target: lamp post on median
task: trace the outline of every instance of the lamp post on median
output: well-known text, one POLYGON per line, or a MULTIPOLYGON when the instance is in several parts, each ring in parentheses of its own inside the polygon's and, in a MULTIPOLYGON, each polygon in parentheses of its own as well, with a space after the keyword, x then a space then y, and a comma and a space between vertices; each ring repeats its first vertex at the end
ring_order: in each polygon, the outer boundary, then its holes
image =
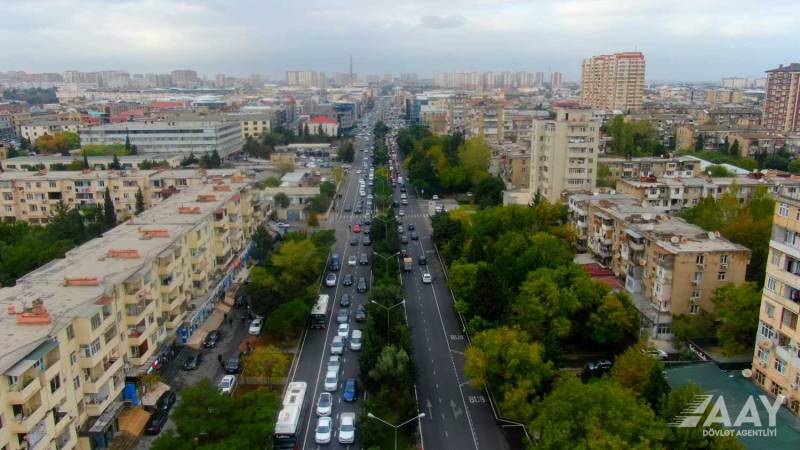
POLYGON ((383 260, 384 264, 384 276, 387 277, 388 275, 388 262, 389 258, 395 257, 401 254, 399 253, 401 252, 397 252, 391 255, 385 256, 377 252, 373 252, 373 256, 377 256, 379 257, 383 260))
POLYGON ((382 308, 386 311, 387 315, 387 339, 389 338, 390 328, 390 310, 398 306, 406 304, 405 303, 405 299, 401 301, 393 305, 388 307, 384 305, 373 300, 370 300, 370 302, 382 308))
POLYGON ((423 412, 412 418, 407 420, 399 425, 394 425, 370 413, 366 414, 369 418, 377 420, 393 428, 394 430, 394 449, 397 450, 397 433, 399 428, 411 422, 425 417, 427 415, 423 412))

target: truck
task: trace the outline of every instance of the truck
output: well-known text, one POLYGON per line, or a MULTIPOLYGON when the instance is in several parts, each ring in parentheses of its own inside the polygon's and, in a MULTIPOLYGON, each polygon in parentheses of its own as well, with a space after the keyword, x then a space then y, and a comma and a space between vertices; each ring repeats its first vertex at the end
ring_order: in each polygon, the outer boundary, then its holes
POLYGON ((408 256, 403 258, 403 270, 407 272, 411 272, 413 269, 413 262, 412 257, 408 256))

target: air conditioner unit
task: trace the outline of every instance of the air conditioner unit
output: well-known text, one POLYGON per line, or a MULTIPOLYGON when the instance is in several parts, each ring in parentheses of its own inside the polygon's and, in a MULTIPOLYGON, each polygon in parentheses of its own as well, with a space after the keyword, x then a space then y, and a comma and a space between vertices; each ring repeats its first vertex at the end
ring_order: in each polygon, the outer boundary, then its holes
POLYGON ((727 263, 723 263, 720 265, 721 269, 726 269, 728 268, 728 264, 727 263))

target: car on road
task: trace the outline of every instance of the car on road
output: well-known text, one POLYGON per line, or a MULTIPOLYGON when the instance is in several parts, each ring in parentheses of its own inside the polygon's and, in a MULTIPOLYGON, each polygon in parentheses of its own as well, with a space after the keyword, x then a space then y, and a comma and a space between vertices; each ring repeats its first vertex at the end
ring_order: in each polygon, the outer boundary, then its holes
POLYGON ((352 226, 352 232, 355 233, 360 233, 361 231, 361 226, 358 224, 354 224, 356 225, 352 226))
POLYGON ((349 310, 345 309, 340 309, 337 314, 337 323, 345 323, 349 321, 349 310))
POLYGON ((337 336, 341 337, 346 340, 348 338, 349 334, 349 324, 347 323, 342 323, 338 325, 337 334, 337 336))
POLYGON ((421 255, 418 260, 419 265, 427 265, 427 258, 425 255, 421 255))
POLYGON ((332 371, 330 370, 340 371, 342 366, 341 357, 342 356, 335 355, 331 355, 329 358, 327 365, 326 371, 332 371))
POLYGON ((425 284, 431 284, 432 282, 432 277, 430 273, 428 272, 423 272, 422 277, 422 282, 425 284))
POLYGON ((231 395, 235 389, 237 384, 237 377, 234 375, 224 375, 218 385, 219 390, 220 394, 225 395, 231 395))
POLYGON ((439 200, 439 196, 435 194, 432 197, 432 198, 434 201, 438 201, 439 200))
POLYGON ((330 392, 335 392, 338 388, 338 372, 334 371, 328 371, 325 376, 324 381, 324 387, 325 391, 330 392))
POLYGON ((357 322, 362 322, 366 320, 366 309, 364 305, 359 304, 356 311, 355 316, 356 323, 357 322))
POLYGON ((263 319, 259 318, 256 318, 251 322, 248 330, 248 334, 250 335, 257 336, 261 334, 263 327, 263 319))
POLYGON ((357 285, 357 290, 359 293, 363 293, 367 292, 368 288, 366 283, 366 279, 363 277, 359 277, 357 285))
POLYGON ((322 392, 319 397, 316 407, 316 414, 319 416, 330 416, 332 413, 333 402, 333 398, 331 394, 327 392, 322 392))
POLYGON ((315 430, 315 443, 320 444, 327 444, 331 442, 333 421, 330 417, 319 417, 315 430))
POLYGON ((356 266, 358 262, 358 258, 354 255, 352 255, 348 257, 348 263, 347 261, 348 266, 356 266))
POLYGON ((358 329, 353 329, 350 334, 350 349, 354 351, 360 351, 361 349, 362 335, 362 331, 358 329))
POLYGON ((400 204, 406 206, 404 205, 408 205, 408 200, 406 199, 402 199, 400 203, 400 204))
POLYGON ((407 227, 409 231, 414 231, 415 229, 415 225, 413 223, 409 223, 407 227))
POLYGON ((399 209, 398 214, 400 217, 404 217, 405 215, 405 213, 403 209, 399 209))
POLYGON ((169 390, 161 394, 161 395, 157 400, 155 404, 155 409, 158 410, 166 411, 168 412, 177 400, 177 396, 173 390, 169 390))
POLYGON ((361 241, 363 246, 371 246, 371 238, 368 236, 364 236, 361 241))
POLYGON ((609 372, 613 368, 613 363, 609 360, 600 360, 587 363, 584 365, 584 369, 582 374, 584 378, 593 377, 598 377, 603 375, 609 372))
POLYGON ((400 240, 402 244, 408 244, 409 242, 409 241, 408 237, 404 234, 402 234, 400 240))
POLYGON ((349 243, 351 246, 355 246, 359 244, 359 240, 357 236, 352 236, 350 239, 349 243))
POLYGON ((356 417, 355 413, 349 412, 340 414, 338 438, 339 443, 344 444, 352 444, 355 440, 355 433, 356 429, 355 424, 356 417))
POLYGON ((325 280, 325 285, 328 287, 336 287, 337 277, 335 273, 328 273, 325 280))
POLYGON ((344 386, 343 395, 343 400, 348 402, 352 402, 356 400, 358 396, 357 389, 357 383, 355 378, 348 378, 345 382, 344 386))
POLYGON ((344 212, 352 212, 352 206, 350 205, 346 205, 344 209, 344 212))
POLYGON ((369 265, 369 259, 366 253, 361 253, 359 259, 359 264, 362 265, 369 265))
POLYGON ((339 336, 334 336, 331 345, 330 350, 331 348, 331 354, 336 355, 342 355, 344 351, 344 339, 339 336))
POLYGON ((339 305, 342 307, 349 307, 351 303, 350 295, 346 293, 344 293, 340 298, 339 305))
POLYGON ((398 234, 403 235, 405 232, 405 230, 403 226, 399 224, 397 228, 398 234))
POLYGON ((202 362, 202 353, 195 353, 188 356, 182 365, 182 369, 186 371, 190 371, 195 370, 199 367, 202 362))
POLYGON ((658 360, 668 360, 668 353, 663 350, 656 348, 648 348, 646 349, 642 349, 642 353, 646 354, 652 358, 658 360))
POLYGON ((411 241, 412 240, 418 240, 419 238, 418 233, 416 231, 412 231, 410 234, 411 241))
POLYGON ((362 208, 358 207, 353 211, 353 214, 359 215, 362 214, 362 208))
POLYGON ((242 372, 242 368, 241 361, 238 357, 232 357, 227 360, 225 364, 224 369, 225 373, 230 374, 237 374, 242 372))
POLYGON ((367 225, 372 225, 371 214, 366 214, 364 218, 364 224, 367 225))
POLYGON ((218 330, 213 330, 206 336, 203 342, 203 348, 215 348, 221 340, 221 332, 218 330))
POLYGON ((343 276, 342 285, 345 286, 349 286, 353 285, 354 280, 353 279, 353 275, 351 274, 347 274, 343 276))
POLYGON ((150 417, 147 422, 145 429, 145 434, 150 435, 154 435, 159 434, 162 430, 168 419, 169 413, 168 411, 160 410, 156 410, 150 417))

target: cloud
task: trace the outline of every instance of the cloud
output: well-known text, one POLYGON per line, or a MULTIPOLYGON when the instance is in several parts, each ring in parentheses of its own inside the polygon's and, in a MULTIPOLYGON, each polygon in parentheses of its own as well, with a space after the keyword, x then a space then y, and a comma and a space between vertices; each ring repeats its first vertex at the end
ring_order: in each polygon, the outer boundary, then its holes
POLYGON ((422 17, 420 21, 420 25, 427 28, 440 29, 456 28, 460 27, 466 23, 465 17, 459 14, 454 14, 452 15, 445 16, 427 15, 422 17))

